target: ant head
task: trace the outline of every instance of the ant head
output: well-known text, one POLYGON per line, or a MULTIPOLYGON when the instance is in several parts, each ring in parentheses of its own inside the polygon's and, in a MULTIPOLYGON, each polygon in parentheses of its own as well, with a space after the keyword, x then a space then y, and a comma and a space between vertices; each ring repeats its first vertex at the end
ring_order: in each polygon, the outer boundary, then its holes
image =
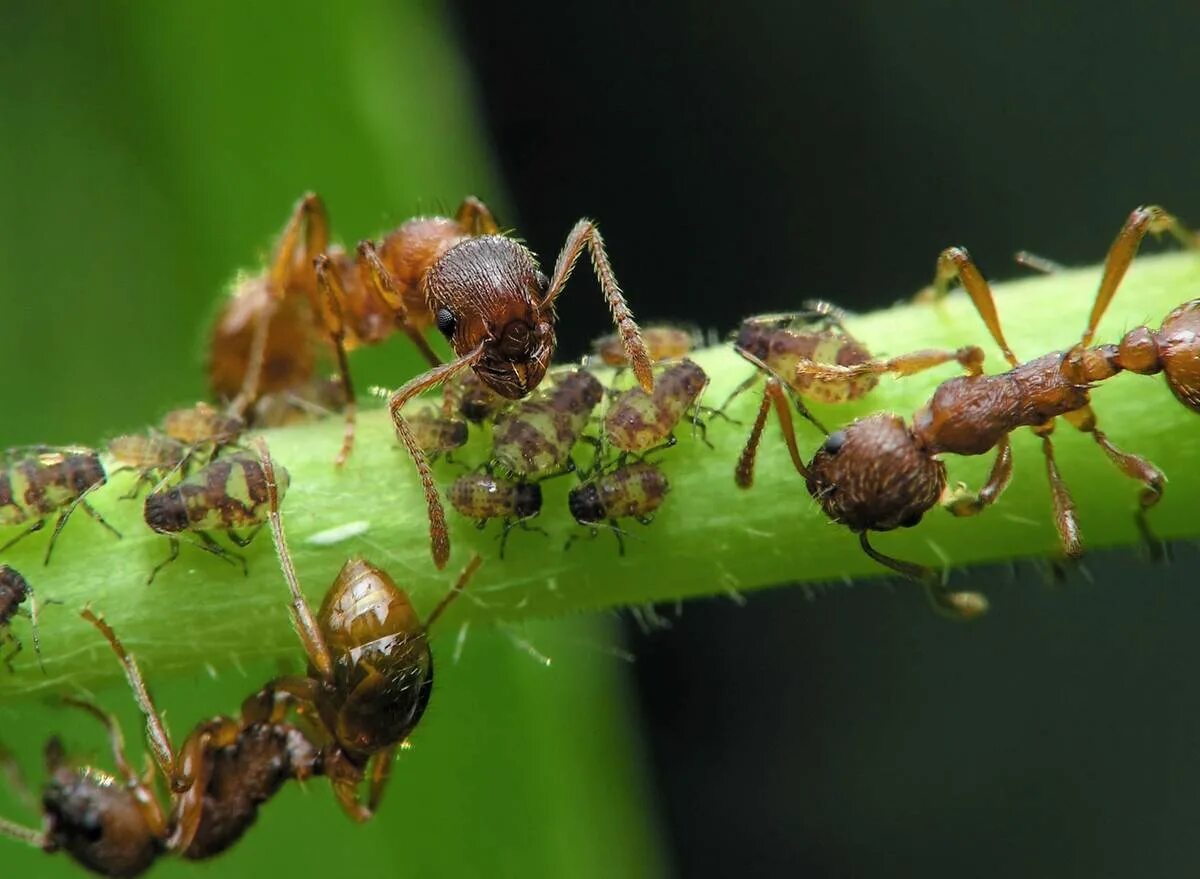
POLYGON ((467 238, 450 249, 427 271, 424 282, 427 301, 434 314, 439 331, 447 338, 459 357, 483 345, 483 353, 474 366, 475 373, 497 393, 509 399, 521 399, 537 386, 543 377, 555 349, 554 310, 543 311, 542 303, 548 287, 548 278, 541 272, 533 254, 519 242, 499 235, 467 238))
POLYGON ((901 417, 886 412, 861 418, 844 429, 832 433, 813 458, 807 483, 810 492, 831 519, 857 532, 869 530, 883 531, 916 525, 926 511, 938 502, 946 483, 945 466, 922 450, 901 417))
POLYGON ((161 851, 161 841, 154 835, 133 793, 122 785, 101 776, 76 771, 63 766, 55 770, 43 793, 47 846, 51 850, 64 850, 86 868, 105 876, 134 876, 148 868, 161 851))
POLYGON ((514 512, 517 517, 523 519, 538 515, 542 507, 542 493, 540 487, 537 483, 520 483, 516 486, 515 493, 514 512))
POLYGON ((568 503, 570 511, 575 520, 581 524, 591 524, 602 522, 607 516, 596 483, 589 482, 572 489, 569 494, 568 503))
POLYGON ((1160 330, 1155 334, 1163 370, 1170 388, 1182 404, 1195 411, 1200 412, 1200 298, 1183 304, 1167 315, 1160 330))

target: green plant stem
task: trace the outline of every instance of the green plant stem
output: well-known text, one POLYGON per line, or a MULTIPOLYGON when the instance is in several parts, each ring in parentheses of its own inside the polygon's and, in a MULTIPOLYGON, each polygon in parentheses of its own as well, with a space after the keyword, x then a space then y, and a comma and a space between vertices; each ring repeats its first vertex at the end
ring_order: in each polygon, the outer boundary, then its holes
MULTIPOLYGON (((707 430, 712 449, 681 427, 679 445, 657 455, 673 486, 669 498, 651 526, 625 522, 627 553, 619 556, 614 536, 604 532, 563 549, 570 535, 584 534, 567 513, 566 496, 575 476, 544 483, 545 505, 537 524, 548 533, 513 531, 504 560, 498 559, 497 524, 482 532, 449 509, 454 552, 449 570, 437 573, 430 561, 424 505, 413 467, 395 441, 384 410, 361 414, 356 452, 344 471, 331 464, 341 436, 341 419, 266 433, 274 456, 293 480, 284 505, 287 530, 305 591, 316 604, 348 556, 361 555, 388 569, 427 613, 474 551, 486 559, 468 594, 438 625, 444 638, 464 625, 549 617, 577 611, 666 601, 781 584, 831 582, 887 575, 860 552, 856 537, 824 519, 792 467, 774 425, 767 429, 752 491, 737 490, 731 475, 759 399, 753 391, 737 401, 727 413, 741 424, 714 419, 707 430), (328 543, 333 528, 351 535, 328 543)), ((285 587, 266 530, 247 551, 250 575, 190 547, 148 587, 145 576, 167 552, 167 542, 141 524, 141 503, 119 500, 131 483, 122 476, 92 496, 96 505, 125 535, 118 541, 80 513, 67 525, 50 568, 41 565, 47 535, 29 538, 4 559, 25 573, 41 598, 58 600, 40 615, 45 676, 26 653, 15 675, 0 675, 0 689, 7 695, 57 685, 67 678, 84 685, 117 676, 100 641, 76 616, 75 609, 88 602, 104 613, 159 680, 167 670, 297 655, 298 643, 288 624, 285 587)), ((876 545, 891 555, 955 569, 974 563, 1056 555, 1058 548, 1039 443, 1028 430, 1014 436, 1015 476, 999 504, 978 517, 960 520, 934 509, 917 529, 878 536, 876 545)), ((1176 402, 1160 378, 1122 375, 1095 390, 1094 402, 1102 426, 1120 447, 1147 456, 1169 475, 1166 497, 1150 516, 1160 538, 1195 537, 1200 529, 1193 511, 1200 484, 1200 443, 1195 415, 1176 402)), ((995 285, 1007 335, 1018 355, 1031 358, 1077 340, 1097 286, 1098 268, 995 285)), ((1075 495, 1087 548, 1135 544, 1138 538, 1132 516, 1138 485, 1120 474, 1089 439, 1063 424, 1055 436, 1061 469, 1075 495)), ((992 372, 1003 363, 968 301, 958 292, 939 305, 907 304, 853 319, 849 328, 878 354, 983 343, 992 372)), ((1191 254, 1140 257, 1100 329, 1105 341, 1142 322, 1156 326, 1168 309, 1196 295, 1200 262, 1191 254)), ((851 406, 813 408, 826 424, 839 424, 868 411, 887 409, 909 416, 954 369, 949 366, 904 380, 885 379, 866 400, 851 406)), ((717 406, 752 369, 726 345, 693 355, 712 377, 705 402, 717 406)), ((436 465, 442 486, 487 455, 486 437, 477 437, 450 462, 436 465)), ((978 486, 991 464, 991 456, 948 459, 951 480, 978 486)), ((797 427, 806 453, 823 438, 802 420, 797 427)), ((900 600, 881 591, 880 601, 900 600)))

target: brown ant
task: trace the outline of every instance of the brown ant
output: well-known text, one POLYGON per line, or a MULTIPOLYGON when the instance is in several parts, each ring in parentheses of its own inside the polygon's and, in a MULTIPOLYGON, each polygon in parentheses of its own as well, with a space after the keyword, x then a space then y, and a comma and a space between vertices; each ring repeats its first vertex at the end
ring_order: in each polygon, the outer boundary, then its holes
POLYGON ((510 531, 515 527, 526 528, 526 520, 537 516, 542 508, 542 494, 540 486, 536 482, 512 481, 487 473, 470 473, 460 476, 450 487, 447 494, 452 506, 465 517, 476 520, 477 527, 482 530, 490 519, 503 519, 499 558, 504 559, 505 548, 510 531))
MULTIPOLYGON (((208 532, 223 531, 239 547, 247 547, 266 520, 269 500, 267 484, 258 455, 247 452, 239 452, 215 460, 171 487, 152 492, 147 495, 144 505, 144 518, 150 528, 170 538, 170 553, 167 559, 155 566, 146 582, 151 583, 162 568, 175 561, 179 553, 179 534, 186 532, 197 535, 201 542, 194 545, 227 561, 238 560, 247 571, 245 559, 221 546, 208 532), (254 528, 248 536, 239 535, 236 529, 254 528)), ((289 483, 288 472, 280 466, 277 493, 285 492, 289 483)))
POLYGON ((41 653, 36 618, 36 611, 27 611, 21 606, 27 598, 33 598, 33 591, 28 582, 18 571, 8 565, 0 564, 0 646, 6 642, 13 645, 12 650, 0 659, 11 673, 13 670, 12 661, 22 649, 22 643, 11 630, 11 624, 15 616, 20 615, 29 616, 31 625, 33 645, 40 665, 41 653))
POLYGON ((884 360, 872 358, 867 348, 843 327, 843 311, 825 302, 806 302, 806 310, 798 313, 756 316, 745 320, 736 335, 733 348, 745 359, 757 367, 757 371, 736 388, 718 411, 723 413, 733 400, 765 376, 767 380, 757 419, 735 470, 736 483, 743 488, 751 487, 756 455, 766 417, 774 399, 788 393, 800 414, 825 434, 829 432, 810 412, 800 397, 831 404, 853 401, 862 398, 876 386, 881 375, 890 372, 900 376, 910 375, 955 360, 970 369, 971 358, 983 356, 974 348, 963 348, 956 351, 925 350, 884 360), (806 368, 811 363, 830 364, 833 368, 823 372, 806 368))
POLYGON ((149 778, 141 778, 126 755, 122 733, 116 718, 90 702, 68 697, 67 704, 93 716, 106 727, 118 774, 117 778, 92 768, 76 769, 66 765, 60 741, 52 739, 45 750, 51 778, 43 794, 44 822, 41 831, 0 819, 0 833, 49 852, 65 851, 80 865, 104 877, 134 877, 146 871, 162 854, 173 853, 193 861, 217 856, 238 841, 255 822, 259 808, 290 779, 303 780, 323 773, 323 754, 300 729, 284 722, 289 700, 266 688, 243 702, 240 718, 220 717, 199 723, 176 752, 135 660, 104 620, 85 608, 81 615, 104 635, 123 666, 136 701, 146 720, 147 739, 157 768, 163 775, 170 793, 170 812, 161 807, 149 778))
POLYGON ((44 563, 48 565, 58 537, 74 510, 79 507, 119 539, 122 535, 106 521, 87 501, 87 495, 107 483, 107 474, 95 450, 82 447, 57 448, 41 446, 28 450, 27 454, 0 469, 0 526, 21 524, 34 520, 27 528, 0 547, 0 552, 4 552, 26 537, 43 529, 52 513, 59 512, 45 555, 44 563))
POLYGON ((657 465, 645 461, 617 467, 610 472, 601 474, 582 483, 571 490, 567 501, 572 515, 582 525, 594 525, 607 522, 617 539, 620 554, 624 555, 625 547, 617 522, 619 518, 630 517, 645 525, 652 521, 652 514, 661 506, 670 488, 668 481, 657 465))
MULTIPOLYGON (((1164 475, 1144 458, 1119 450, 1099 428, 1089 402, 1090 387, 1125 370, 1147 375, 1163 371, 1174 395, 1187 407, 1200 412, 1200 300, 1192 300, 1170 311, 1157 331, 1141 326, 1126 333, 1118 344, 1092 346, 1095 331, 1146 234, 1168 232, 1185 241, 1192 240, 1180 222, 1157 206, 1134 209, 1108 251, 1095 303, 1079 343, 1021 364, 1010 349, 1002 332, 990 289, 964 248, 948 248, 939 256, 936 287, 943 292, 953 278, 958 277, 1012 369, 999 375, 984 375, 980 366, 968 366, 970 374, 943 382, 908 427, 898 415, 869 415, 830 435, 807 467, 799 460, 792 437, 789 442, 796 468, 806 477, 808 488, 828 516, 859 534, 863 549, 876 561, 906 576, 929 583, 940 583, 939 575, 925 567, 887 557, 871 548, 866 532, 914 526, 940 500, 953 515, 974 515, 995 502, 1008 484, 1013 469, 1009 433, 1028 426, 1042 439, 1058 534, 1067 557, 1077 557, 1083 552, 1073 501, 1057 467, 1050 437, 1058 415, 1089 435, 1122 473, 1143 483, 1137 520, 1144 530, 1144 513, 1162 498, 1164 475), (981 491, 945 493, 946 473, 940 454, 979 455, 997 449, 991 473, 981 491)), ((799 369, 820 376, 852 375, 858 367, 841 368, 806 362, 799 369)))
POLYGON ((332 584, 316 617, 303 594, 286 540, 273 465, 265 441, 257 440, 269 498, 269 520, 279 560, 291 594, 291 616, 309 660, 308 676, 280 678, 270 685, 312 710, 330 741, 323 746, 324 770, 344 811, 355 821, 368 821, 379 806, 396 751, 416 727, 428 703, 433 685, 433 662, 427 632, 455 598, 462 593, 483 560, 475 555, 449 591, 422 624, 408 597, 385 571, 360 558, 347 561, 332 584), (359 786, 369 777, 368 802, 360 801, 359 786))

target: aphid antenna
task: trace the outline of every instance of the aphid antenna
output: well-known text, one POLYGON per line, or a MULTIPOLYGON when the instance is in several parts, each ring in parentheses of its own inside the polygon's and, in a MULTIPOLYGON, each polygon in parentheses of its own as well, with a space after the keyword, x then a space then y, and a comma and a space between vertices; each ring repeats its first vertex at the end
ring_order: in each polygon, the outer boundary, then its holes
POLYGON ((461 573, 452 587, 428 616, 423 627, 427 633, 434 623, 445 611, 466 589, 474 575, 483 562, 483 557, 476 552, 461 573))

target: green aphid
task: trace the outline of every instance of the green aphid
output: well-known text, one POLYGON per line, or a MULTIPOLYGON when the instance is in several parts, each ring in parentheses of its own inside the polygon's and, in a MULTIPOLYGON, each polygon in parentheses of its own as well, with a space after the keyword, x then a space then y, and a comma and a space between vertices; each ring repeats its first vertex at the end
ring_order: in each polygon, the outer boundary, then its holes
POLYGON ((0 527, 30 523, 28 527, 0 547, 0 552, 5 551, 27 536, 44 528, 50 516, 59 513, 46 551, 45 561, 47 565, 58 537, 75 508, 79 506, 117 537, 121 536, 86 500, 86 495, 107 482, 106 472, 95 451, 84 447, 39 447, 25 451, 24 455, 0 469, 0 527))
MULTIPOLYGON (((159 571, 178 557, 179 539, 176 535, 186 532, 195 534, 199 541, 195 545, 227 561, 237 561, 247 570, 245 559, 218 544, 209 532, 222 531, 239 547, 247 546, 267 519, 269 508, 267 480, 259 458, 254 453, 240 452, 213 461, 173 487, 149 494, 144 504, 144 518, 153 531, 170 536, 171 548, 169 557, 152 571, 147 582, 152 582, 159 571), (248 535, 240 535, 236 529, 252 529, 248 535)), ((289 475, 282 466, 275 466, 277 495, 282 499, 289 485, 289 475)))
POLYGON ((498 467, 511 475, 532 479, 561 472, 569 466, 571 452, 604 392, 598 380, 586 371, 575 371, 564 376, 552 388, 516 405, 496 419, 493 431, 493 460, 498 467))

